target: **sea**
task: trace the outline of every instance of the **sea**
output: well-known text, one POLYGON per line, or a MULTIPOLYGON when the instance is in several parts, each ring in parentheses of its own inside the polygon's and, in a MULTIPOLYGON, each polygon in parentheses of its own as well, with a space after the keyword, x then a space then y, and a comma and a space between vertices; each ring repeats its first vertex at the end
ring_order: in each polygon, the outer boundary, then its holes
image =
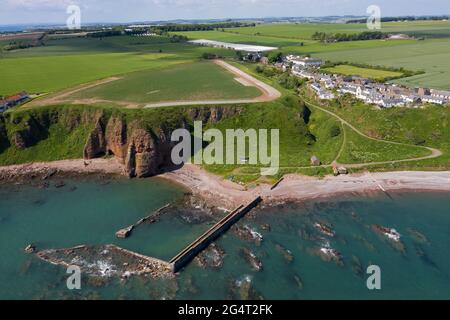
MULTIPOLYGON (((226 214, 186 200, 189 196, 181 187, 157 178, 135 180, 91 176, 74 178, 56 178, 45 184, 0 184, 0 299, 131 299, 146 300, 175 299, 407 299, 450 299, 450 194, 425 192, 378 194, 360 196, 350 195, 324 199, 274 205, 264 203, 240 221, 213 244, 214 251, 205 251, 203 260, 195 259, 174 277, 154 278, 148 275, 134 275, 125 277, 120 273, 107 273, 100 277, 82 272, 80 289, 68 289, 67 280, 70 275, 65 267, 51 264, 25 252, 24 248, 29 244, 34 244, 37 250, 65 248, 81 245, 99 246, 111 244, 139 253, 167 261, 226 214), (115 238, 116 231, 131 224, 168 203, 173 204, 156 222, 142 225, 135 229, 128 239, 115 238), (398 243, 379 230, 381 226, 399 233, 400 237, 398 243), (376 287, 367 284, 373 282, 373 266, 377 267, 376 287), (333 252, 333 257, 323 252, 333 252)), ((103 257, 97 256, 92 263, 100 265, 103 257)))

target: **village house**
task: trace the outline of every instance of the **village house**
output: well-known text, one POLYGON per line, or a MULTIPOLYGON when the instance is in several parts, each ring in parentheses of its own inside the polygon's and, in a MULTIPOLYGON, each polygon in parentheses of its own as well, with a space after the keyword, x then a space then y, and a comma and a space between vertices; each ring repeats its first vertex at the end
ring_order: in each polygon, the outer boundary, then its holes
MULTIPOLYGON (((243 58, 242 57, 243 61, 257 62, 261 60, 263 57, 262 53, 260 52, 248 52, 243 58)), ((265 56, 264 58, 266 58, 265 56)))
POLYGON ((12 107, 24 102, 29 99, 29 96, 27 92, 23 91, 12 96, 7 97, 0 100, 0 112, 3 112, 12 107))
POLYGON ((436 98, 440 98, 445 100, 450 101, 450 92, 446 91, 436 90, 432 89, 431 91, 430 89, 431 96, 436 98))
POLYGON ((260 63, 265 64, 263 65, 268 65, 269 63, 269 58, 264 56, 265 57, 263 57, 260 59, 260 63))
POLYGON ((336 90, 341 95, 348 94, 352 95, 368 104, 372 104, 384 108, 389 108, 410 105, 416 105, 422 102, 442 105, 450 102, 450 92, 445 91, 422 88, 411 89, 400 85, 387 83, 380 83, 373 80, 359 76, 346 76, 325 74, 317 72, 317 68, 324 64, 321 60, 293 55, 284 56, 283 63, 279 64, 285 71, 284 66, 291 65, 291 73, 296 76, 310 80, 309 86, 316 94, 319 99, 324 100, 330 100, 336 98, 332 90, 336 90))
POLYGON ((305 68, 314 67, 319 67, 323 65, 323 61, 319 59, 315 59, 308 57, 302 57, 293 55, 289 55, 285 57, 286 61, 298 66, 305 68))
POLYGON ((0 99, 0 113, 6 111, 7 107, 7 101, 4 99, 0 99))
POLYGON ((299 66, 294 66, 292 69, 292 74, 299 77, 304 78, 306 78, 310 80, 315 79, 315 75, 314 74, 303 69, 298 67, 299 66))
POLYGON ((442 105, 446 103, 446 100, 442 98, 438 97, 430 96, 432 95, 426 95, 428 96, 424 96, 420 99, 424 102, 427 103, 437 104, 442 105))
POLYGON ((310 87, 314 90, 319 99, 324 100, 330 100, 334 99, 334 94, 330 91, 323 89, 320 84, 316 83, 312 83, 310 87))

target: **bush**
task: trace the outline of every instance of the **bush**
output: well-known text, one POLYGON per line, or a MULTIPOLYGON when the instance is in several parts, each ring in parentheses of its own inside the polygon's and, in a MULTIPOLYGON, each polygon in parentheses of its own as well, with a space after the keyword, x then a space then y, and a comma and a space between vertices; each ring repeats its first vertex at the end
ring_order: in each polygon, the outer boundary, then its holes
POLYGON ((338 125, 334 124, 330 129, 330 137, 333 138, 339 136, 341 133, 341 129, 338 125))

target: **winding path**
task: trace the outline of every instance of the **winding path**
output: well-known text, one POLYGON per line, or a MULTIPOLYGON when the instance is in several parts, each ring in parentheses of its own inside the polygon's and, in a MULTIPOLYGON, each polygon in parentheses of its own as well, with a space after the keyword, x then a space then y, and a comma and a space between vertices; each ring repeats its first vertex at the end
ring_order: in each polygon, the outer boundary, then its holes
MULTIPOLYGON (((405 159, 386 161, 375 162, 352 164, 343 164, 346 166, 352 168, 358 168, 373 165, 378 165, 398 163, 405 162, 426 160, 427 159, 431 159, 439 157, 443 154, 441 150, 429 147, 415 146, 416 147, 425 149, 431 152, 431 154, 427 156, 405 159)), ((357 133, 363 137, 374 141, 386 143, 395 145, 410 146, 414 146, 408 144, 390 141, 374 138, 367 135, 362 132, 343 118, 331 111, 316 105, 308 101, 303 97, 300 96, 303 100, 307 106, 315 108, 320 110, 338 119, 342 124, 347 126, 357 133)), ((332 165, 328 165, 329 168, 332 165)))

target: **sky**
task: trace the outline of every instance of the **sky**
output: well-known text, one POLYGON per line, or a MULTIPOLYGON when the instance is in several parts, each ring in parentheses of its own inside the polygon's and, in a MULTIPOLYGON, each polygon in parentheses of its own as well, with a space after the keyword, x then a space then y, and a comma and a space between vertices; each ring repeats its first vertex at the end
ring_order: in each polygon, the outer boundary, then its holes
POLYGON ((241 18, 280 17, 286 16, 311 17, 333 15, 366 15, 367 6, 378 5, 381 9, 382 16, 413 15, 433 15, 450 14, 450 0, 444 0, 124 0, 0 0, 0 25, 14 24, 59 23, 64 24, 69 16, 66 12, 68 5, 75 4, 81 8, 81 23, 106 22, 127 22, 184 19, 208 19, 241 18))

